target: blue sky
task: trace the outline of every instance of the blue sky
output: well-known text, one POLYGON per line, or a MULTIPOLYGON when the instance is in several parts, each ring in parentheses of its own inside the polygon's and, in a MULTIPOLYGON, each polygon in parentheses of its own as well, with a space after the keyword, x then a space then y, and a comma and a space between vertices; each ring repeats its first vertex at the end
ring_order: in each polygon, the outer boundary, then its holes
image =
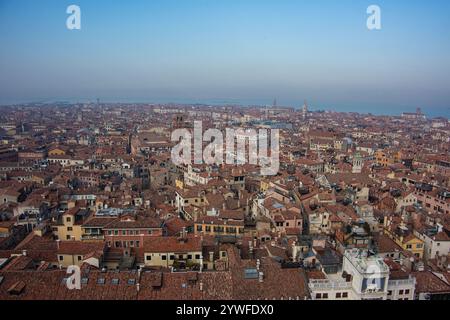
POLYGON ((379 113, 397 113, 414 110, 419 106, 429 114, 450 116, 450 2, 446 0, 338 0, 148 0, 144 1, 102 0, 0 0, 0 103, 53 100, 94 100, 98 97, 104 101, 195 102, 230 102, 271 104, 275 97, 280 104, 300 106, 305 98, 316 108, 379 113), (382 12, 382 31, 369 31, 366 27, 366 8, 372 4, 380 5, 382 12), (69 31, 66 27, 66 7, 71 4, 80 5, 82 14, 82 30, 69 31))

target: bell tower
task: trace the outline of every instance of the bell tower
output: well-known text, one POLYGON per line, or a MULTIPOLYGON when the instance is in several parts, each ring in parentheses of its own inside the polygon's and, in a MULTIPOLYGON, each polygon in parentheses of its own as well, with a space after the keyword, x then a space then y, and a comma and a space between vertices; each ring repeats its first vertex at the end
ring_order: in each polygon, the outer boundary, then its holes
POLYGON ((352 173, 360 173, 362 172, 363 164, 363 160, 360 154, 358 153, 357 152, 353 158, 352 167, 352 173))

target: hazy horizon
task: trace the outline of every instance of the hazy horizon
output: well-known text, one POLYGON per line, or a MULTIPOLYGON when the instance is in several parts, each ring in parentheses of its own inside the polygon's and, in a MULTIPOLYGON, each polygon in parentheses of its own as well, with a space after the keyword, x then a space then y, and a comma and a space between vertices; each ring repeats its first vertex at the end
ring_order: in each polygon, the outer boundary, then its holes
POLYGON ((429 116, 450 117, 450 2, 443 0, 386 1, 346 0, 296 1, 254 0, 178 0, 130 1, 80 0, 62 1, 0 0, 0 29, 8 31, 0 33, 0 104, 55 100, 130 101, 156 103, 211 103, 215 101, 227 101, 243 105, 252 104, 271 105, 275 97, 280 105, 299 107, 306 98, 312 108, 378 114, 399 114, 413 111, 419 106, 429 116), (381 7, 382 30, 370 31, 366 28, 367 7, 374 3, 381 7), (81 30, 67 30, 66 25, 66 9, 71 3, 81 7, 81 30))
MULTIPOLYGON (((163 104, 193 105, 197 104, 200 105, 223 106, 230 105, 242 107, 257 107, 272 106, 274 102, 259 100, 240 101, 231 99, 194 100, 180 99, 117 99, 113 100, 105 99, 100 99, 101 104, 153 104, 163 104)), ((312 105, 307 100, 308 106, 310 111, 324 111, 348 113, 372 114, 379 116, 398 116, 405 112, 410 113, 416 112, 417 107, 394 108, 386 106, 373 108, 369 110, 365 110, 356 107, 342 106, 337 107, 327 106, 312 105)), ((7 103, 0 103, 0 107, 4 106, 15 105, 46 104, 65 104, 90 103, 94 104, 98 101, 95 99, 81 98, 83 99, 66 100, 68 99, 54 99, 34 101, 19 101, 7 103)), ((430 118, 437 118, 442 117, 450 119, 450 109, 443 113, 440 112, 436 113, 435 110, 429 110, 420 107, 423 114, 430 118)), ((288 107, 298 109, 302 107, 304 102, 292 103, 279 103, 277 98, 277 107, 288 107)))

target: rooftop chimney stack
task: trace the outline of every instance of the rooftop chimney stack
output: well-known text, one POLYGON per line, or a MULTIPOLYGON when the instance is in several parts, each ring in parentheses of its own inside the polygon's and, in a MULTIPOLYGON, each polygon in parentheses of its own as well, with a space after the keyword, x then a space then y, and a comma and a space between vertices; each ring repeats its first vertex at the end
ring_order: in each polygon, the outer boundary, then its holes
POLYGON ((263 272, 259 272, 259 281, 261 284, 264 280, 264 273, 263 272))

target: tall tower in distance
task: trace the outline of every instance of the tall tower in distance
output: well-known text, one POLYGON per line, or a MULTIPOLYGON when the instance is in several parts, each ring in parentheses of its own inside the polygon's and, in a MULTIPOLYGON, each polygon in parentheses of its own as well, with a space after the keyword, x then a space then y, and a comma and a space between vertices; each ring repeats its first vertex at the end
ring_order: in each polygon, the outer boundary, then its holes
POLYGON ((362 171, 363 166, 364 162, 360 154, 358 153, 357 152, 353 158, 352 165, 352 173, 361 173, 362 171))
POLYGON ((306 120, 307 119, 308 111, 308 107, 307 102, 305 99, 304 104, 302 108, 302 116, 303 120, 306 120))

